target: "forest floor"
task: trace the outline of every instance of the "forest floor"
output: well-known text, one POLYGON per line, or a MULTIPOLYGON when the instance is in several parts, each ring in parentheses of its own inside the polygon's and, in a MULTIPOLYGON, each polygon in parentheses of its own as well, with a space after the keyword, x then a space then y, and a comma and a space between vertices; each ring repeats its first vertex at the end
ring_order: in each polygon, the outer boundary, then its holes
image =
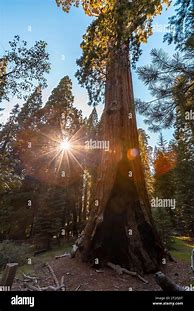
MULTIPOLYGON (((38 262, 31 267, 31 271, 26 271, 26 267, 20 267, 17 277, 12 290, 23 290, 23 283, 17 280, 22 278, 22 273, 24 272, 32 276, 38 276, 38 285, 41 287, 50 285, 55 286, 55 283, 53 278, 47 267, 45 266, 45 262, 48 262, 53 269, 59 281, 64 275, 64 282, 66 291, 131 291, 129 290, 138 291, 150 291, 152 290, 157 291, 161 290, 154 280, 154 274, 144 275, 144 278, 150 283, 146 284, 144 283, 136 277, 124 274, 125 275, 119 275, 114 271, 107 267, 99 270, 96 270, 88 265, 76 259, 72 259, 68 256, 63 258, 55 259, 56 253, 52 252, 53 254, 41 255, 38 262)), ((184 286, 194 285, 194 275, 191 270, 190 266, 191 250, 194 248, 193 241, 185 237, 176 237, 171 253, 177 262, 169 262, 161 267, 161 271, 163 272, 172 280, 177 284, 184 286)), ((69 251, 69 245, 68 248, 63 252, 69 251)), ((59 255, 59 249, 56 254, 59 255)))

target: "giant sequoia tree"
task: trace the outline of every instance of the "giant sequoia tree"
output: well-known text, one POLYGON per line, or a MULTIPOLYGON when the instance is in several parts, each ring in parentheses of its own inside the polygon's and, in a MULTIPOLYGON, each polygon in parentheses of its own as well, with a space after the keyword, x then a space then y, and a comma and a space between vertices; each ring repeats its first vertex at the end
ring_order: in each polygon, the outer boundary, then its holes
POLYGON ((72 5, 78 6, 80 1, 87 15, 93 15, 97 17, 88 28, 82 43, 83 56, 78 61, 79 68, 77 75, 80 83, 87 88, 91 104, 96 104, 105 98, 105 105, 102 117, 102 135, 101 140, 109 141, 110 147, 109 152, 102 151, 100 163, 91 205, 91 213, 85 228, 77 242, 78 252, 84 260, 102 265, 109 261, 119 264, 124 267, 138 271, 150 272, 156 270, 164 254, 163 247, 153 225, 149 201, 146 189, 139 151, 138 137, 130 65, 130 55, 135 62, 140 54, 140 42, 146 42, 147 38, 152 32, 151 26, 154 15, 160 14, 162 7, 162 3, 169 1, 149 0, 138 0, 130 2, 126 0, 100 0, 96 1, 90 0, 85 1, 71 0, 56 0, 57 4, 62 6, 67 13, 72 5))

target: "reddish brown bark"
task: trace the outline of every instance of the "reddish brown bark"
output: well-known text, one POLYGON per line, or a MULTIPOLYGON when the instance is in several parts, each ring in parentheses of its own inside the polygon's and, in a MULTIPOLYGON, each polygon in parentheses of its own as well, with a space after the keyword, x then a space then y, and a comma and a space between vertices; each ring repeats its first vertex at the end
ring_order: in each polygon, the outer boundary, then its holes
POLYGON ((135 112, 131 73, 129 69, 128 49, 114 55, 108 69, 105 94, 105 106, 102 118, 102 130, 103 136, 100 140, 105 140, 110 142, 110 151, 102 151, 101 160, 99 167, 91 208, 91 213, 86 227, 77 243, 79 247, 79 252, 84 260, 94 263, 97 257, 101 265, 109 261, 139 272, 149 272, 156 271, 164 255, 163 247, 153 225, 149 201, 146 190, 144 176, 139 151, 138 136, 135 112))

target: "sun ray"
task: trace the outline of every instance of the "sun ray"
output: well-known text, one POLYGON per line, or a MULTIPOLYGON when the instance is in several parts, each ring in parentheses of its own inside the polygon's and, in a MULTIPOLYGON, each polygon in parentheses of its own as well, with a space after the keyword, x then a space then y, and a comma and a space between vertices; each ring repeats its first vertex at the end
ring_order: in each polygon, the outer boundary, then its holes
POLYGON ((62 151, 59 157, 59 161, 58 159, 59 162, 57 170, 57 174, 59 172, 62 162, 64 154, 64 151, 62 151))
POLYGON ((82 170, 84 170, 81 164, 80 163, 71 151, 69 151, 69 152, 73 158, 82 170))
POLYGON ((83 171, 84 170, 81 162, 80 162, 83 157, 82 152, 84 155, 85 149, 84 142, 86 139, 86 135, 84 130, 84 126, 83 126, 75 132, 72 136, 67 133, 53 133, 53 135, 44 133, 41 133, 42 136, 47 138, 47 140, 43 139, 42 147, 39 154, 37 154, 37 159, 44 157, 48 160, 48 167, 55 165, 55 171, 58 175, 61 167, 63 167, 66 173, 69 175, 72 167, 72 163, 75 162, 78 167, 83 171), (62 138, 56 138, 60 136, 62 138))

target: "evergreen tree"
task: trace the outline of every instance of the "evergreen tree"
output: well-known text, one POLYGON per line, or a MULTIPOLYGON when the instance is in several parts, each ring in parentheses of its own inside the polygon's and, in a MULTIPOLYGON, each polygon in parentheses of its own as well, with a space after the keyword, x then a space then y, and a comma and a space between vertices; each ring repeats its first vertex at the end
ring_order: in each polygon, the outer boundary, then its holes
POLYGON ((176 15, 173 16, 169 18, 169 23, 170 31, 166 34, 165 35, 164 39, 168 41, 169 44, 174 43, 175 43, 178 49, 182 49, 187 45, 188 39, 189 38, 193 37, 194 40, 193 30, 194 24, 194 5, 193 0, 177 0, 175 3, 175 9, 176 15))
POLYGON ((13 235, 14 229, 18 226, 19 230, 15 230, 15 237, 22 237, 22 227, 23 229, 23 239, 25 236, 25 230, 28 223, 27 219, 30 213, 27 209, 27 202, 31 200, 35 189, 31 187, 30 191, 24 191, 27 172, 24 172, 24 164, 25 156, 28 156, 28 143, 30 142, 37 120, 35 115, 40 108, 42 103, 40 90, 37 88, 20 110, 19 105, 15 105, 6 124, 3 126, 0 134, 1 138, 1 151, 2 149, 1 160, 2 175, 1 182, 1 190, 3 193, 0 209, 0 217, 2 220, 2 225, 7 222, 10 224, 9 229, 3 231, 2 234, 9 231, 9 235, 13 235), (16 202, 10 199, 14 194, 16 198, 16 202), (24 220, 24 224, 22 224, 23 218, 24 220), (18 203, 18 202, 20 202, 20 207, 18 203), (12 221, 14 218, 14 224, 12 221))
POLYGON ((16 169, 19 165, 20 162, 19 159, 14 158, 11 152, 16 130, 17 130, 17 116, 19 112, 19 106, 15 105, 10 114, 10 116, 6 124, 2 126, 2 128, 0 132, 0 152, 1 150, 0 157, 0 193, 2 193, 16 189, 21 186, 22 176, 21 172, 19 173, 16 169))
POLYGON ((42 93, 41 86, 37 86, 34 91, 29 97, 26 102, 22 107, 18 115, 18 121, 19 129, 22 130, 35 130, 38 124, 35 124, 39 122, 38 117, 38 113, 42 106, 42 93))
POLYGON ((159 139, 158 145, 156 149, 155 148, 154 167, 154 180, 155 178, 154 189, 155 189, 154 194, 157 197, 166 199, 175 197, 174 196, 174 182, 173 184, 174 169, 176 165, 176 154, 172 151, 168 149, 167 143, 164 139, 162 134, 161 132, 159 139))
POLYGON ((19 106, 17 103, 13 108, 10 114, 10 116, 8 120, 5 125, 2 126, 0 133, 0 148, 1 152, 7 151, 10 150, 10 149, 15 137, 15 133, 17 132, 18 128, 18 124, 17 119, 19 112, 19 106))
POLYGON ((157 229, 165 245, 168 249, 172 247, 173 240, 172 237, 174 227, 172 221, 166 208, 162 207, 156 207, 152 209, 152 211, 153 217, 156 224, 157 229))
MULTIPOLYGON (((78 234, 79 227, 78 224, 79 221, 78 216, 82 208, 79 204, 79 196, 76 194, 81 193, 82 172, 76 160, 70 157, 70 163, 66 164, 66 154, 63 155, 65 159, 61 158, 60 144, 65 135, 69 138, 73 137, 72 146, 82 143, 77 141, 76 133, 80 131, 83 123, 81 114, 73 105, 72 84, 69 78, 65 77, 59 85, 53 92, 43 109, 42 107, 42 100, 41 87, 37 87, 20 109, 18 105, 14 108, 8 121, 2 129, 1 134, 1 148, 4 153, 9 152, 9 158, 18 163, 12 169, 13 177, 8 170, 8 162, 11 167, 11 161, 7 159, 5 165, 2 176, 3 197, 0 208, 0 217, 4 222, 11 224, 7 227, 1 225, 1 236, 11 237, 15 239, 21 238, 24 239, 33 236, 37 242, 42 238, 46 247, 50 246, 54 236, 60 238, 62 228, 71 235, 78 234), (14 176, 17 171, 20 176, 19 182, 20 189, 14 187, 14 176), (32 205, 28 208, 28 202, 32 205), (14 195, 15 201, 11 200, 14 195)), ((82 149, 79 155, 81 163, 82 153, 82 149)))
MULTIPOLYGON (((155 148, 153 165, 154 167, 154 187, 153 198, 155 202, 159 199, 160 200, 175 200, 175 195, 174 172, 176 164, 176 155, 174 150, 168 148, 168 145, 161 132, 159 138, 159 140, 156 148, 155 148)), ((167 247, 171 247, 172 238, 171 237, 175 229, 176 223, 176 210, 172 210, 172 206, 162 206, 153 206, 152 211, 153 216, 158 230, 164 242, 167 247)))
POLYGON ((67 238, 71 235, 78 234, 78 218, 81 208, 78 192, 81 193, 82 173, 82 156, 83 151, 80 147, 82 143, 82 136, 84 131, 82 130, 83 122, 81 113, 73 106, 72 83, 68 76, 65 76, 60 82, 58 86, 54 89, 45 106, 40 110, 39 117, 38 131, 34 139, 38 141, 32 154, 33 164, 33 172, 43 183, 47 185, 44 189, 41 196, 38 210, 36 214, 35 219, 33 234, 36 238, 41 236, 46 238, 49 247, 53 235, 60 236, 60 230, 64 230, 64 234, 67 238), (70 143, 70 151, 66 151, 60 150, 60 145, 66 138, 70 143), (38 160, 41 156, 41 161, 38 160), (48 216, 44 217, 45 213, 48 216))
MULTIPOLYGON (((192 113, 194 110, 194 80, 193 51, 188 49, 181 55, 177 53, 171 58, 162 50, 153 49, 151 52, 152 60, 152 64, 148 66, 143 66, 138 69, 138 75, 143 82, 147 85, 154 99, 150 102, 146 102, 141 100, 137 100, 137 107, 140 113, 146 116, 145 122, 149 125, 151 130, 157 131, 163 128, 170 128, 175 124, 176 118, 176 111, 179 110, 182 115, 186 120, 186 114, 192 113)), ((191 128, 194 136, 194 125, 192 117, 190 117, 187 122, 191 128)))
POLYGON ((175 186, 175 194, 177 205, 176 213, 177 217, 177 227, 182 230, 182 232, 188 235, 194 236, 194 181, 194 146, 192 134, 190 129, 187 123, 182 119, 180 114, 177 115, 175 136, 174 147, 176 151, 177 157, 177 162, 175 170, 175 176, 174 180, 175 186))
POLYGON ((140 149, 140 153, 143 165, 146 183, 148 193, 150 198, 153 196, 153 183, 154 181, 151 170, 152 160, 152 147, 148 145, 148 141, 149 137, 143 129, 139 129, 138 131, 139 135, 139 141, 140 149))
POLYGON ((96 135, 97 128, 98 122, 98 115, 95 107, 94 107, 91 113, 86 122, 86 127, 88 134, 88 136, 95 137, 96 135))

